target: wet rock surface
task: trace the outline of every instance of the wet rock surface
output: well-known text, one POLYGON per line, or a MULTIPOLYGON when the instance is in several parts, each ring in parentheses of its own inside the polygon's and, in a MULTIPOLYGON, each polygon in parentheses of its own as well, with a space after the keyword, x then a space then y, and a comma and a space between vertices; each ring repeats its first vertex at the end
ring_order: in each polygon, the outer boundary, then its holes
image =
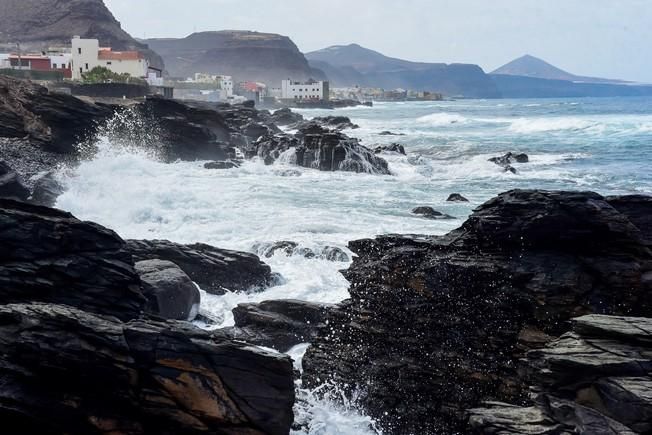
POLYGON ((492 403, 470 410, 470 426, 479 434, 514 433, 646 434, 652 430, 652 319, 645 318, 587 315, 573 320, 573 330, 542 348, 528 353, 529 377, 535 381, 532 390, 533 405, 529 407, 520 407, 503 403, 492 403), (527 432, 533 424, 527 419, 527 415, 537 415, 536 432, 527 432))
POLYGON ((262 262, 256 255, 240 252, 221 249, 205 244, 197 244, 183 245, 164 240, 127 240, 127 248, 136 261, 157 259, 170 261, 178 266, 203 290, 209 293, 221 295, 228 291, 248 291, 254 289, 262 289, 274 283, 276 278, 272 273, 270 268, 262 262))
POLYGON ((391 433, 453 433, 466 430, 466 411, 487 400, 527 405, 529 382, 521 378, 517 366, 528 350, 540 348, 548 338, 564 333, 569 318, 593 313, 634 316, 652 316, 651 283, 646 277, 652 272, 652 254, 644 242, 640 229, 602 197, 594 193, 530 191, 515 190, 502 194, 479 207, 461 228, 443 236, 386 236, 349 243, 351 250, 358 255, 345 275, 350 282, 351 299, 328 311, 329 330, 322 330, 304 358, 304 385, 315 386, 327 380, 358 394, 360 404, 391 433))
POLYGON ((96 224, 80 221, 70 214, 61 211, 0 198, 0 243, 2 250, 0 257, 0 303, 19 303, 27 301, 37 301, 80 306, 90 312, 112 315, 123 320, 129 320, 138 317, 144 308, 145 299, 140 290, 140 281, 134 270, 132 257, 123 240, 113 232, 96 224))
POLYGON ((141 287, 144 295, 147 299, 146 312, 171 320, 182 320, 193 321, 199 311, 200 293, 190 278, 175 264, 169 261, 159 260, 146 260, 135 263, 135 269, 141 280, 141 287))
POLYGON ((386 145, 378 146, 373 150, 377 154, 384 152, 389 152, 398 153, 404 155, 406 155, 405 149, 403 145, 397 143, 393 143, 389 145, 386 145))
POLYGON ((0 198, 8 198, 18 200, 25 200, 30 196, 30 192, 27 186, 23 182, 21 178, 8 164, 3 161, 0 161, 0 198))
POLYGON ((290 358, 214 337, 186 323, 141 321, 122 323, 115 318, 98 316, 69 306, 44 304, 0 305, 0 376, 3 386, 0 390, 0 417, 5 428, 20 428, 23 433, 53 433, 99 434, 112 433, 148 434, 288 434, 293 417, 291 408, 294 398, 290 358))
POLYGON ((505 172, 510 172, 515 174, 518 172, 517 169, 512 166, 512 164, 517 163, 529 163, 529 156, 524 153, 515 153, 509 152, 503 156, 490 158, 489 161, 494 163, 499 166, 503 168, 505 172))
POLYGON ((64 193, 64 187, 56 178, 54 172, 44 172, 34 176, 32 179, 33 185, 33 189, 29 201, 34 204, 52 208, 56 203, 58 197, 64 193))
POLYGON ((259 303, 241 304, 233 309, 235 326, 221 329, 216 333, 226 337, 276 349, 280 352, 286 352, 294 346, 303 343, 310 342, 316 337, 318 329, 325 327, 326 313, 332 306, 328 304, 319 304, 294 300, 273 300, 259 303))
POLYGON ((274 123, 279 126, 284 126, 297 123, 304 120, 303 116, 295 112, 288 108, 284 108, 276 111, 270 115, 270 121, 274 123))
POLYGON ((351 119, 345 116, 327 116, 325 117, 316 117, 309 120, 300 121, 290 126, 293 129, 300 130, 317 125, 327 129, 331 129, 339 131, 347 129, 357 129, 359 126, 351 122, 351 119))
POLYGON ((458 193, 453 193, 451 194, 450 194, 446 201, 449 202, 470 202, 465 197, 458 193))
POLYGON ((267 164, 271 164, 283 156, 286 156, 286 161, 299 166, 327 171, 342 171, 381 174, 390 175, 387 162, 383 159, 375 155, 373 151, 361 145, 358 140, 337 132, 306 133, 301 132, 295 135, 279 135, 262 138, 246 150, 246 155, 250 157, 256 156, 260 158, 267 164))
POLYGON ((350 261, 349 256, 341 248, 330 246, 325 246, 317 248, 310 248, 302 246, 295 242, 291 241, 281 241, 279 242, 264 244, 257 244, 253 246, 253 250, 266 258, 270 258, 280 252, 288 256, 297 255, 307 258, 313 258, 324 259, 328 261, 346 262, 350 261))
POLYGON ((436 210, 429 206, 422 206, 414 208, 411 212, 412 214, 420 216, 427 219, 455 219, 453 216, 440 212, 436 210))
POLYGON ((205 164, 204 163, 204 168, 207 169, 231 169, 240 167, 241 163, 240 161, 234 160, 228 160, 224 161, 219 161, 209 162, 205 164))

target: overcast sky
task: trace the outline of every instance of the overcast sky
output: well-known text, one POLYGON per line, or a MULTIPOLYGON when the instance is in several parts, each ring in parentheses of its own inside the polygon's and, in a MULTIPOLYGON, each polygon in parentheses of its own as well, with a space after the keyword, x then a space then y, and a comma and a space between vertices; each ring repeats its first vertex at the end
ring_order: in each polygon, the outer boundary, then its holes
POLYGON ((574 74, 652 82, 652 0, 137 0, 104 0, 126 30, 136 37, 183 37, 195 31, 234 29, 279 33, 290 36, 303 52, 307 52, 332 45, 356 43, 391 56, 418 61, 477 63, 488 72, 523 54, 532 54, 574 74))

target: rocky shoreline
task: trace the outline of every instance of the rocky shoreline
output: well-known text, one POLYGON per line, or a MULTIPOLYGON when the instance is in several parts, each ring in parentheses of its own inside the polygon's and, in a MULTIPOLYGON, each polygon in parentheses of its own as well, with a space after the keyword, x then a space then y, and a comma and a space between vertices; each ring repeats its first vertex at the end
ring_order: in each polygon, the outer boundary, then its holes
MULTIPOLYGON (((341 131, 356 127, 346 118, 305 119, 285 109, 272 114, 252 107, 180 102, 155 98, 119 106, 69 99, 32 84, 0 77, 0 244, 0 392, 0 420, 24 433, 124 434, 288 434, 292 427, 296 379, 309 389, 333 384, 389 434, 647 434, 652 428, 652 196, 604 197, 596 193, 525 190, 507 191, 477 208, 461 227, 444 236, 390 235, 349 242, 354 261, 346 272, 351 298, 336 305, 276 299, 234 308, 235 326, 205 332, 190 321, 201 318, 199 288, 211 294, 263 291, 282 279, 256 255, 202 244, 185 245, 163 240, 124 240, 113 231, 54 208, 58 188, 45 176, 62 164, 72 164, 92 153, 93 141, 103 135, 156 150, 162 160, 216 160, 215 170, 229 170, 217 163, 257 157, 269 165, 278 159, 306 168, 390 174, 387 162, 375 152, 406 152, 400 145, 372 151, 341 131), (291 358, 282 353, 301 343, 311 343, 303 359, 303 373, 294 372, 291 358), (147 135, 126 125, 129 118, 149 126, 147 135)), ((253 249, 263 257, 281 251, 289 255, 320 256, 331 261, 349 261, 348 255, 334 246, 310 252, 293 241, 283 241, 253 249)), ((443 219, 449 217, 425 205, 412 211, 426 219, 443 219)), ((503 167, 526 159, 511 153, 494 162, 503 167)), ((466 201, 460 194, 452 194, 449 201, 466 201)))

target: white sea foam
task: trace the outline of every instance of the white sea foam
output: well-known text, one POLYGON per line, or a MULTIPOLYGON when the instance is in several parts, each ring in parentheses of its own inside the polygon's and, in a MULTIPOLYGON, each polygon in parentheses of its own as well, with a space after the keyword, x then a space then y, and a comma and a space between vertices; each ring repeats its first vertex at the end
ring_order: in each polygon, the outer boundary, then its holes
POLYGON ((564 130, 577 131, 585 130, 594 127, 599 127, 599 124, 590 120, 574 117, 562 117, 558 118, 522 118, 512 121, 509 130, 513 132, 526 134, 531 133, 551 132, 564 130))
POLYGON ((439 127, 450 126, 450 125, 463 123, 467 121, 467 118, 459 114, 455 113, 447 113, 444 112, 440 113, 435 113, 428 115, 420 117, 416 121, 421 124, 426 124, 433 127, 439 127))

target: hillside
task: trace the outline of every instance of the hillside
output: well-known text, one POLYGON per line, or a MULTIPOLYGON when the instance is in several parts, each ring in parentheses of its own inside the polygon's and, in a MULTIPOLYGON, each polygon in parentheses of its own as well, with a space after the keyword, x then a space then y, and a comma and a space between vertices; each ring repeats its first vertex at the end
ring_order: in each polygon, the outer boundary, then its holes
POLYGON ((413 62, 389 57, 356 44, 342 46, 335 46, 305 54, 311 66, 324 70, 336 87, 359 85, 389 89, 400 88, 440 92, 450 96, 458 96, 484 98, 498 97, 499 95, 491 78, 477 65, 467 64, 453 64, 413 62))
POLYGON ((492 72, 493 75, 502 75, 517 76, 553 80, 561 80, 574 82, 593 83, 618 83, 623 84, 623 81, 600 78, 579 76, 563 70, 543 60, 530 55, 525 55, 506 64, 492 72))
POLYGON ((300 80, 311 78, 324 78, 322 72, 312 70, 306 59, 289 37, 281 35, 246 31, 218 31, 194 33, 183 39, 150 39, 145 41, 165 60, 167 70, 172 77, 188 77, 197 72, 230 75, 234 76, 237 81, 261 81, 275 87, 280 87, 281 80, 288 78, 300 80))
POLYGON ((163 66, 162 59, 145 45, 137 41, 121 28, 120 24, 104 4, 102 0, 0 0, 0 51, 15 51, 17 42, 21 42, 21 49, 25 51, 39 51, 55 46, 69 45, 72 36, 78 35, 84 38, 98 38, 102 46, 110 46, 117 50, 138 50, 144 52, 153 65, 159 67, 163 66))

